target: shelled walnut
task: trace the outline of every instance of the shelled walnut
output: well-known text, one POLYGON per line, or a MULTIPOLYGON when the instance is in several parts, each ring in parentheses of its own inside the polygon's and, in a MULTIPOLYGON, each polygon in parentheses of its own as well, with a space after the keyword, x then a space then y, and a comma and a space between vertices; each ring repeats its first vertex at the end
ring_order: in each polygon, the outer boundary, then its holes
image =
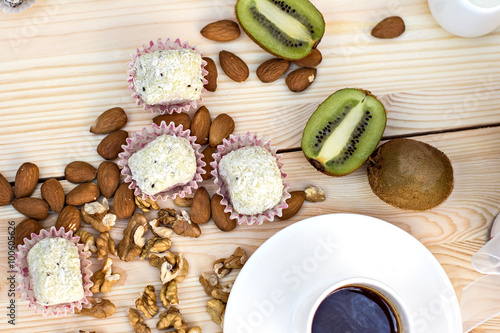
POLYGON ((98 248, 96 247, 95 240, 94 236, 88 232, 80 229, 75 232, 75 236, 79 236, 80 238, 80 243, 84 243, 84 251, 89 251, 89 250, 94 253, 98 251, 98 248))
POLYGON ((218 278, 222 278, 228 274, 232 271, 232 268, 226 268, 224 262, 227 260, 224 258, 220 259, 218 259, 218 260, 214 262, 213 269, 214 273, 218 275, 217 276, 218 278))
POLYGON ((136 300, 135 304, 137 309, 143 313, 146 318, 151 318, 157 314, 160 308, 156 304, 156 299, 155 290, 154 286, 148 285, 145 290, 142 296, 136 300))
POLYGON ((77 308, 75 308, 75 314, 90 316, 96 318, 101 319, 106 318, 114 314, 116 310, 115 305, 111 301, 107 299, 93 298, 89 298, 89 303, 88 307, 85 307, 80 310, 77 308))
POLYGON ((116 215, 109 212, 109 204, 106 198, 104 198, 101 203, 95 201, 90 203, 86 203, 81 209, 81 214, 82 218, 85 222, 89 224, 96 230, 100 232, 104 232, 109 231, 116 221, 116 215))
POLYGON ((146 232, 148 223, 145 217, 141 213, 137 213, 132 216, 129 222, 126 229, 124 231, 124 235, 123 239, 119 242, 118 247, 118 254, 120 259, 124 261, 131 261, 140 254, 145 243, 144 235, 146 232))
POLYGON ((120 274, 112 274, 112 263, 113 265, 112 259, 108 257, 103 263, 103 267, 94 274, 91 278, 91 281, 95 284, 89 289, 93 293, 101 292, 106 293, 110 291, 113 284, 117 282, 120 278, 120 274))
POLYGON ((207 311, 211 317, 213 321, 223 327, 223 319, 226 305, 221 301, 216 299, 212 299, 208 301, 207 302, 207 311))
POLYGON ((211 295, 212 290, 217 286, 219 285, 219 281, 218 277, 216 273, 210 272, 203 272, 199 277, 199 281, 202 286, 203 286, 204 290, 207 295, 211 295))
POLYGON ((305 200, 311 202, 318 202, 325 201, 325 194, 323 190, 315 186, 310 186, 305 189, 305 200))
POLYGON ((172 306, 170 309, 160 314, 160 319, 156 325, 158 329, 162 330, 170 328, 174 328, 178 332, 186 332, 188 329, 188 324, 184 322, 178 309, 172 306))
POLYGON ((172 304, 178 304, 179 302, 177 295, 177 283, 174 279, 172 281, 165 283, 162 287, 160 291, 160 299, 164 307, 168 310, 172 304))
POLYGON ((141 260, 148 257, 151 253, 159 253, 167 251, 170 247, 171 247, 172 243, 170 239, 166 238, 154 237, 156 238, 149 239, 146 243, 142 250, 140 257, 141 260))
POLYGON ((191 207, 193 202, 193 198, 191 197, 186 197, 180 198, 182 197, 178 196, 174 199, 174 203, 176 206, 183 207, 191 207))
POLYGON ((136 309, 130 308, 128 312, 128 318, 131 325, 134 331, 134 333, 151 333, 151 329, 144 322, 144 318, 142 318, 140 314, 136 309))
POLYGON ((171 228, 165 227, 160 225, 160 219, 156 218, 149 222, 152 231, 155 236, 164 238, 168 238, 172 235, 173 231, 171 228))
POLYGON ((166 283, 175 279, 175 281, 180 282, 187 276, 189 269, 189 265, 187 261, 183 257, 183 253, 178 253, 176 259, 175 264, 171 264, 170 262, 166 261, 162 264, 160 271, 160 276, 162 283, 166 283))
POLYGON ((241 269, 248 259, 248 257, 245 252, 241 247, 238 247, 230 257, 224 261, 224 266, 229 269, 241 269))
POLYGON ((156 253, 154 253, 149 255, 149 264, 154 267, 161 269, 161 267, 163 263, 168 261, 171 265, 175 265, 176 261, 176 257, 175 254, 169 251, 164 251, 166 252, 154 254, 156 253))
POLYGON ((164 209, 160 209, 158 212, 158 216, 159 222, 165 225, 169 226, 175 222, 176 218, 176 214, 175 209, 166 208, 164 209))
POLYGON ((108 254, 116 255, 117 254, 114 240, 110 236, 109 232, 102 232, 96 241, 97 249, 97 254, 98 260, 104 259, 104 258, 108 256, 108 254))
POLYGON ((198 238, 201 234, 201 230, 198 224, 192 222, 189 215, 186 211, 182 210, 181 215, 176 215, 176 219, 172 226, 174 232, 179 235, 189 237, 198 238))
POLYGON ((147 213, 151 211, 152 210, 159 210, 160 208, 157 203, 153 199, 149 198, 143 199, 142 196, 136 196, 135 199, 135 204, 144 212, 142 213, 147 213))

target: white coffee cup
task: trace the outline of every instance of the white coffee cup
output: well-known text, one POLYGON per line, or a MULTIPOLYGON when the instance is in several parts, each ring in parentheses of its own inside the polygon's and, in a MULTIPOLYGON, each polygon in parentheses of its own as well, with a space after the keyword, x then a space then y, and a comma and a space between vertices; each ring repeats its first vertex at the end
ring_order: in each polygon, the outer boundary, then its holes
POLYGON ((455 35, 462 37, 477 37, 485 35, 492 32, 500 26, 500 0, 428 0, 429 7, 433 16, 442 28, 455 35))

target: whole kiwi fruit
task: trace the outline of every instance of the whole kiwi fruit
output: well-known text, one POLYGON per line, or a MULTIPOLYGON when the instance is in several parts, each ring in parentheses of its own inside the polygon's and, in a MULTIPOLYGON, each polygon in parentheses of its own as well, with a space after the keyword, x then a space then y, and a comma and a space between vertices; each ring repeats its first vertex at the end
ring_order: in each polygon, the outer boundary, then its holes
POLYGON ((422 211, 438 206, 452 193, 454 181, 452 165, 448 157, 438 149, 426 143, 410 139, 394 139, 383 144, 370 156, 367 171, 369 183, 373 192, 383 201, 401 209, 422 211))
POLYGON ((310 117, 303 132, 301 147, 306 158, 316 169, 330 176, 340 176, 348 174, 359 168, 368 158, 375 149, 381 138, 386 125, 386 114, 384 106, 368 91, 360 89, 347 88, 338 91, 327 98, 310 117))
POLYGON ((306 57, 318 44, 323 36, 325 29, 325 24, 323 16, 313 4, 307 0, 238 0, 236 6, 236 16, 241 26, 250 38, 266 51, 281 58, 292 60, 296 60, 306 57))

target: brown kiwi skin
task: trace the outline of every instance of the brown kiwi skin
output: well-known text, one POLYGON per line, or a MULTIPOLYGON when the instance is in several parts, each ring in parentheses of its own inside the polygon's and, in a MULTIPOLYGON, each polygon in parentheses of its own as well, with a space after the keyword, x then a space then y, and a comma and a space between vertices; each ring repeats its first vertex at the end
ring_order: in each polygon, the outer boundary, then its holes
MULTIPOLYGON (((383 201, 393 206, 401 209, 417 211, 424 211, 438 206, 444 202, 449 196, 453 190, 454 184, 453 170, 452 165, 448 157, 440 150, 426 143, 410 139, 393 139, 378 147, 370 157, 367 170, 368 181, 373 192, 383 201), (416 151, 425 148, 427 153, 432 154, 432 157, 439 160, 440 164, 445 170, 441 173, 445 175, 438 178, 438 184, 431 188, 417 188, 418 183, 412 184, 410 179, 406 180, 404 186, 400 186, 397 181, 391 183, 383 181, 385 175, 381 170, 383 166, 380 161, 385 154, 382 151, 385 144, 394 145, 400 145, 398 148, 405 144, 404 149, 408 151, 416 151), (437 197, 432 195, 428 190, 435 190, 435 187, 440 185, 442 191, 441 195, 437 197), (423 199, 418 198, 423 197, 423 199)), ((385 163, 397 163, 392 169, 399 170, 399 160, 394 161, 391 156, 384 156, 390 161, 385 163)), ((410 165, 415 165, 422 164, 417 168, 423 170, 427 165, 417 160, 410 165)), ((420 180, 430 178, 423 173, 417 175, 420 180)))
MULTIPOLYGON (((237 19, 238 23, 243 31, 244 31, 249 38, 261 48, 265 51, 279 58, 292 61, 301 59, 303 58, 296 58, 298 59, 292 58, 288 58, 284 57, 281 55, 274 53, 267 49, 263 46, 256 40, 253 37, 244 27, 242 23, 241 23, 237 14, 236 8, 236 4, 235 6, 235 15, 237 19)), ((312 47, 311 50, 316 48, 319 44, 323 38, 324 34, 323 35, 312 47)), ((320 13, 321 16, 324 22, 324 16, 320 13)))
MULTIPOLYGON (((340 175, 331 173, 325 170, 323 164, 316 160, 308 157, 304 152, 302 149, 303 153, 308 162, 318 171, 321 172, 326 175, 336 177, 342 177, 350 174, 354 172, 360 168, 360 167, 366 163, 366 161, 362 163, 355 169, 348 173, 340 175)), ((367 90, 360 88, 343 88, 346 89, 356 89, 362 91, 366 96, 370 96, 378 100, 378 98, 372 94, 369 90, 367 90)), ((380 138, 378 138, 379 142, 381 140, 383 133, 382 133, 380 138)), ((387 112, 386 109, 385 112, 387 112)))

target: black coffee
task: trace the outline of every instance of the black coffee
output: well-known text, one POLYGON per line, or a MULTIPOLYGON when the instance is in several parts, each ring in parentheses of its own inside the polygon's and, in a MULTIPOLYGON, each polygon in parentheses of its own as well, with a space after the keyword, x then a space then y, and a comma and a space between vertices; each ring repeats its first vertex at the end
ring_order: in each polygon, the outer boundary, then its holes
POLYGON ((401 332, 400 325, 392 307, 380 294, 368 288, 360 286, 346 286, 335 291, 325 298, 320 305, 317 310, 314 317, 312 327, 312 333, 397 333, 401 332))

